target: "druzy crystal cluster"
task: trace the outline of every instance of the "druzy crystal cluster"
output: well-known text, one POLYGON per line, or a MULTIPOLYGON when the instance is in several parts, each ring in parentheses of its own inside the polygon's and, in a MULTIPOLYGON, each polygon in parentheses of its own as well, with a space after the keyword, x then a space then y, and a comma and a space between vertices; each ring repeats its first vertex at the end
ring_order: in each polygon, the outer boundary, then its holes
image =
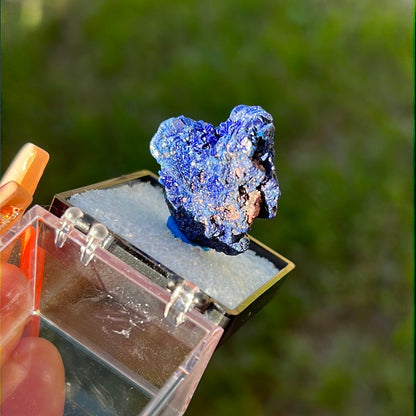
POLYGON ((164 187, 166 200, 175 226, 170 229, 177 227, 190 242, 232 255, 238 254, 248 249, 249 243, 248 233, 255 217, 272 218, 276 213, 280 193, 274 165, 274 128, 272 116, 259 106, 250 106, 240 105, 233 109, 228 119, 217 127, 203 121, 196 121, 184 116, 168 119, 161 124, 151 141, 150 152, 160 165, 159 180, 164 187))

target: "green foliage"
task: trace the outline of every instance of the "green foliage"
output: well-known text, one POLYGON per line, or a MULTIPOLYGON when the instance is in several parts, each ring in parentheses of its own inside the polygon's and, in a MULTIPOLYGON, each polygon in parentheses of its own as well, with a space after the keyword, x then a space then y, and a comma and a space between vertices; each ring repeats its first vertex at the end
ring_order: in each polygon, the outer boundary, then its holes
POLYGON ((30 139, 48 150, 52 157, 36 195, 36 202, 47 204, 55 193, 145 168, 158 170, 148 151, 148 143, 161 121, 182 114, 219 124, 236 104, 260 104, 275 117, 277 166, 283 194, 276 220, 256 222, 252 234, 295 262, 297 266, 272 302, 249 324, 216 352, 190 406, 188 414, 211 415, 403 415, 411 413, 413 285, 412 222, 412 8, 409 1, 327 0, 192 1, 94 0, 33 0, 42 9, 41 19, 26 9, 29 2, 9 1, 2 2, 3 51, 2 56, 2 160, 6 166, 21 145, 30 139))

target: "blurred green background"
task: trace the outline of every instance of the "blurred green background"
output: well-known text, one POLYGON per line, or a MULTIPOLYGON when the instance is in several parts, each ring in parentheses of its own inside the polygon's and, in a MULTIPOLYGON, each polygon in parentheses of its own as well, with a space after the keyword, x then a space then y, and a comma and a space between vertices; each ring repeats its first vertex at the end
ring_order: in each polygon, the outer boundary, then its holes
POLYGON ((219 124, 237 104, 261 105, 275 117, 277 165, 282 194, 278 215, 271 221, 256 221, 252 234, 297 264, 271 303, 214 355, 186 414, 190 415, 389 415, 409 415, 412 411, 413 352, 413 21, 413 1, 323 0, 191 1, 97 0, 2 0, 2 173, 22 144, 30 140, 50 151, 51 158, 34 200, 47 206, 55 193, 143 169, 158 169, 148 150, 149 141, 162 120, 181 114, 219 124))

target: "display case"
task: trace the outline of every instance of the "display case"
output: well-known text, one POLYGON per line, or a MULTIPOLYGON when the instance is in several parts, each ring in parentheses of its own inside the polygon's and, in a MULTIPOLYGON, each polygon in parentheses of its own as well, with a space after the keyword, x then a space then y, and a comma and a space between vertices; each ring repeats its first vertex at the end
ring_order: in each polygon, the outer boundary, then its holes
MULTIPOLYGON (((155 175, 146 171, 136 173, 56 195, 48 211, 40 206, 34 206, 0 238, 1 261, 15 265, 21 269, 30 281, 33 298, 32 308, 23 318, 36 334, 49 340, 58 348, 64 363, 66 384, 65 415, 174 415, 183 414, 212 355, 217 347, 270 299, 286 275, 295 265, 253 238, 250 247, 254 260, 266 259, 277 272, 257 283, 254 291, 250 288, 238 298, 230 300, 221 292, 234 291, 225 277, 219 290, 215 282, 204 288, 204 267, 193 256, 192 248, 184 247, 184 259, 177 250, 173 264, 159 253, 171 243, 162 241, 161 248, 148 249, 118 228, 123 212, 100 206, 100 211, 82 209, 74 196, 93 190, 103 191, 126 187, 133 193, 136 184, 147 184, 163 193, 155 175), (105 219, 116 216, 115 227, 105 219), (177 264, 190 263, 185 272, 177 264)), ((239 263, 239 256, 234 256, 233 264, 224 266, 233 274, 238 274, 234 265, 239 263)), ((149 232, 141 231, 137 234, 144 240, 150 240, 149 232)), ((126 205, 129 201, 114 201, 114 205, 126 205)), ((137 217, 144 217, 145 213, 138 208, 137 217)), ((251 278, 237 276, 237 281, 251 278)))

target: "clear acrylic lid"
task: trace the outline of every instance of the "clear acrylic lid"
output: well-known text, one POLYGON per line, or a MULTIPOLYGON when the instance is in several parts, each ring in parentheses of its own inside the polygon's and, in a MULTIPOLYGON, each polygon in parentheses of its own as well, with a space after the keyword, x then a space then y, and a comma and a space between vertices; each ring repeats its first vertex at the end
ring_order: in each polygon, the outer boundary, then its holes
POLYGON ((60 352, 65 366, 66 388, 65 415, 175 415, 183 413, 224 330, 193 309, 181 313, 181 323, 177 325, 165 316, 174 306, 169 293, 102 247, 106 237, 105 228, 86 235, 74 228, 63 218, 59 218, 37 205, 26 213, 19 222, 0 238, 1 262, 11 263, 21 268, 31 282, 33 294, 33 307, 26 318, 40 327, 40 335, 52 341, 60 352))

